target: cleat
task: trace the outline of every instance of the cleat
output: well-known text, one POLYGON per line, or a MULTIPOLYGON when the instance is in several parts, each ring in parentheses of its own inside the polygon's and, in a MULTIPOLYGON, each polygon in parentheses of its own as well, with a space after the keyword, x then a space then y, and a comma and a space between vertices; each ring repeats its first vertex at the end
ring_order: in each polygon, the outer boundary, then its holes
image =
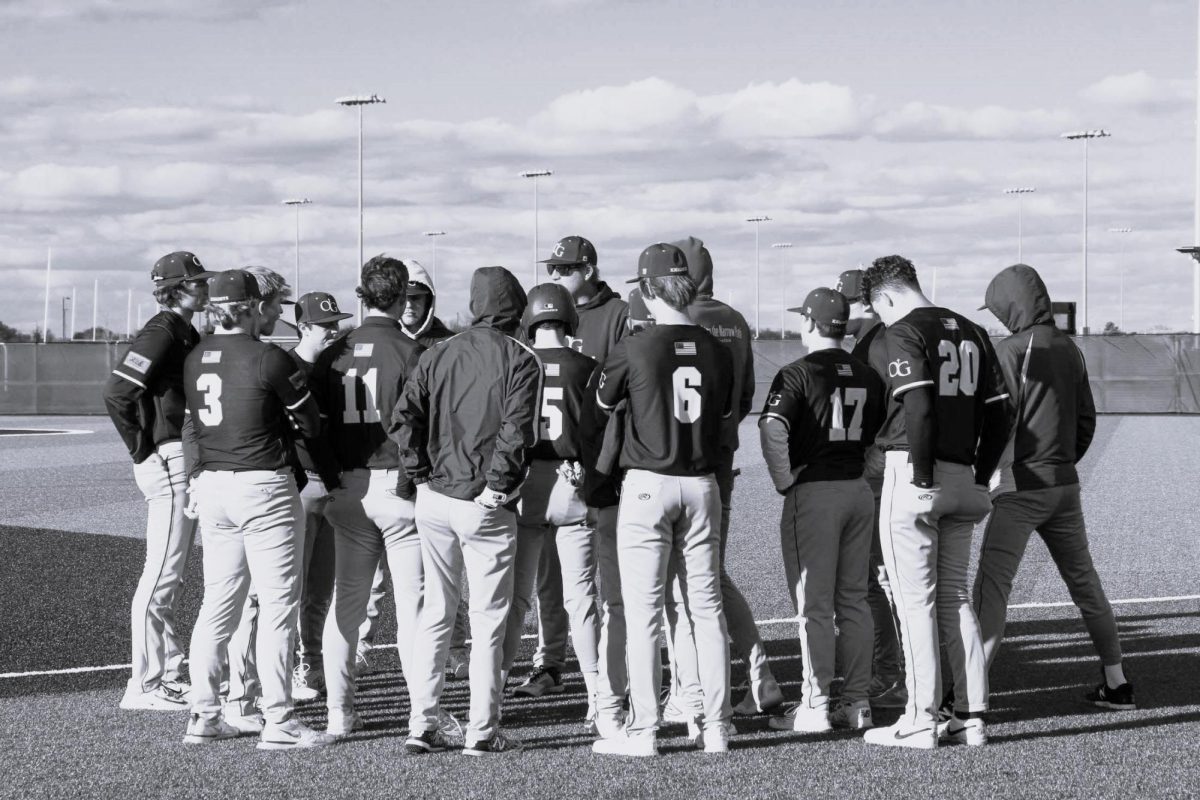
POLYGON ((218 741, 236 738, 241 735, 240 731, 223 721, 220 716, 213 718, 205 718, 198 714, 192 714, 187 726, 183 742, 187 744, 210 744, 218 741))
POLYGON ((405 752, 411 755, 419 755, 431 753, 443 752, 456 746, 439 729, 409 736, 404 743, 405 752))
POLYGON ((727 723, 719 723, 715 725, 705 727, 702 737, 703 752, 710 754, 723 754, 729 752, 729 740, 733 732, 732 726, 727 723))
POLYGON ((593 753, 633 757, 650 757, 658 755, 657 742, 655 732, 651 729, 632 733, 622 732, 615 736, 601 738, 594 742, 592 746, 593 753))
POLYGON ((462 755, 479 757, 490 755, 496 755, 521 751, 525 747, 522 742, 497 730, 490 738, 468 744, 462 749, 462 755))
POLYGON ((374 670, 374 665, 370 653, 372 646, 360 642, 357 648, 355 664, 355 678, 371 674, 374 670))
POLYGON ((150 692, 142 692, 126 690, 120 702, 119 707, 124 710, 171 711, 186 711, 188 707, 188 701, 184 695, 164 683, 150 692))
POLYGON ((952 715, 950 719, 938 725, 937 730, 939 742, 958 744, 964 744, 970 746, 981 746, 987 743, 986 727, 984 721, 980 718, 971 718, 964 720, 952 715))
POLYGON ((741 716, 750 716, 765 713, 783 704, 784 697, 776 681, 772 678, 760 682, 752 683, 748 688, 743 698, 733 709, 733 714, 741 716))
POLYGON ((448 680, 463 680, 469 677, 469 652, 465 653, 460 651, 451 650, 449 654, 445 668, 445 675, 448 680))
POLYGON ((331 745, 335 740, 332 735, 311 729, 293 717, 281 723, 266 723, 257 746, 259 750, 285 750, 314 748, 331 745))
POLYGON ((514 689, 514 695, 536 698, 546 694, 559 694, 565 690, 559 670, 553 667, 540 667, 535 670, 525 682, 514 689))
POLYGON ((937 730, 933 727, 924 727, 920 728, 906 727, 901 721, 893 725, 882 728, 873 728, 866 731, 863 740, 868 744, 884 746, 901 747, 930 750, 937 748, 937 730))
POLYGON ((872 679, 871 685, 868 691, 870 705, 875 708, 889 709, 894 708, 903 708, 907 705, 908 697, 907 690, 903 681, 884 681, 877 676, 872 679))
POLYGON ((177 694, 187 699, 191 691, 191 686, 187 681, 181 680, 163 679, 160 684, 172 693, 177 694))
POLYGON ((465 731, 460 721, 450 713, 444 710, 439 708, 438 716, 439 732, 443 737, 452 747, 459 748, 463 747, 465 743, 465 731))
POLYGON ((823 733, 832 730, 827 706, 814 707, 808 707, 801 704, 795 704, 781 714, 775 715, 768 720, 770 729, 809 733, 823 733))
POLYGON ((296 665, 293 671, 292 684, 292 694, 294 701, 305 702, 317 699, 324 689, 324 680, 323 671, 318 667, 314 668, 308 663, 302 661, 296 665))
POLYGON ((624 735, 624 720, 621 713, 614 714, 604 713, 598 713, 594 720, 596 731, 596 735, 602 738, 615 738, 624 735))
POLYGON ((693 747, 700 748, 704 746, 704 730, 702 724, 702 719, 699 717, 692 717, 687 720, 687 737, 688 741, 693 747))
POLYGON ((1137 710, 1132 684, 1128 682, 1122 684, 1118 687, 1110 688, 1105 681, 1084 696, 1087 701, 1098 707, 1113 710, 1137 710))
POLYGON ((843 700, 837 704, 829 714, 829 721, 832 727, 840 729, 865 730, 873 727, 872 714, 868 701, 856 701, 852 702, 843 700))
POLYGON ((684 701, 681 696, 674 694, 670 694, 667 698, 661 713, 661 723, 667 725, 684 724, 693 719, 694 715, 686 710, 684 701))
POLYGON ((225 722, 243 734, 261 734, 265 726, 265 719, 261 713, 257 711, 249 714, 232 713, 228 705, 223 716, 225 722))
POLYGON ((328 720, 326 733, 336 738, 343 738, 356 731, 364 730, 365 725, 363 719, 358 713, 353 711, 348 714, 340 710, 331 709, 328 713, 328 720))

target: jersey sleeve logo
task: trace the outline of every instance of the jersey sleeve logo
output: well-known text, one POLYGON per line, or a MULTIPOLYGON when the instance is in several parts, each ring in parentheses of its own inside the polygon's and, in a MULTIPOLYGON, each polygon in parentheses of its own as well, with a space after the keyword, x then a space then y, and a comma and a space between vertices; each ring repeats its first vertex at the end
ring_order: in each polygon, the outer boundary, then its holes
POLYGON ((606 372, 601 372, 598 383, 597 389, 601 390, 605 387, 606 379, 606 372))
POLYGON ((222 354, 222 351, 202 351, 201 364, 213 364, 220 363, 222 354))
POLYGON ((289 382, 295 389, 300 390, 305 386, 306 381, 303 371, 298 371, 289 377, 289 382))
POLYGON ((355 343, 353 355, 355 358, 366 357, 370 357, 373 352, 373 343, 355 343))
POLYGON ((890 378, 907 377, 911 375, 911 366, 908 360, 898 359, 889 363, 888 368, 888 374, 890 378))
POLYGON ((674 343, 674 351, 677 356, 696 356, 697 352, 696 343, 692 341, 678 341, 674 343))
POLYGON ((767 401, 767 405, 772 407, 777 406, 782 402, 782 394, 778 392, 775 392, 768 395, 767 401))
POLYGON ((146 374, 151 365, 151 360, 134 352, 130 351, 124 359, 123 364, 133 369, 142 374, 146 374))

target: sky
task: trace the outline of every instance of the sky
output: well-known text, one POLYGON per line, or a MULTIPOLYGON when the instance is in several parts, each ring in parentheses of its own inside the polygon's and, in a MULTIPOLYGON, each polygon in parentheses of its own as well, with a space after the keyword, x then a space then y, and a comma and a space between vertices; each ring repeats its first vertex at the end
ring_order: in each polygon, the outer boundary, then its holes
POLYGON ((167 251, 190 249, 212 270, 264 263, 294 280, 296 217, 283 198, 310 197, 300 212, 300 290, 328 290, 350 307, 357 266, 357 113, 333 102, 342 95, 379 93, 388 102, 364 109, 365 250, 433 264, 430 230, 446 231, 437 244, 438 314, 465 317, 470 274, 480 265, 505 264, 529 286, 533 280, 533 183, 518 172, 546 168, 555 174, 538 180, 539 259, 564 235, 584 235, 596 244, 602 276, 616 285, 634 274, 638 252, 653 242, 699 236, 714 254, 717 295, 769 329, 814 286, 833 285, 839 272, 892 252, 908 256, 938 301, 995 328, 995 319, 977 309, 990 276, 1018 259, 1018 201, 1006 188, 1035 187, 1022 201, 1022 259, 1040 269, 1055 300, 1079 300, 1082 283, 1084 145, 1059 138, 1067 130, 1105 128, 1112 136, 1089 144, 1089 319, 1093 330, 1120 319, 1122 286, 1127 330, 1182 330, 1191 325, 1191 261, 1174 249, 1191 243, 1196 154, 1196 0, 922 1, 513 0, 509 2, 389 2, 298 0, 0 0, 0 321, 27 331, 42 323, 47 249, 52 253, 50 330, 59 333, 61 298, 76 291, 75 328, 90 327, 96 283, 98 324, 118 330, 152 313, 150 266, 167 251), (759 230, 757 282, 754 215, 771 217, 759 230))

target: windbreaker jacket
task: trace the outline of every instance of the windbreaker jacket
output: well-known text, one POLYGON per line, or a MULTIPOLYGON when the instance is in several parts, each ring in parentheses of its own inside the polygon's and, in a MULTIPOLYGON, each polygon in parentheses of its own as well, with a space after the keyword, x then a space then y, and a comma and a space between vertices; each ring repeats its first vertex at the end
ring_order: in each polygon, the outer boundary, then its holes
POLYGON ((515 331, 525 307, 525 293, 513 275, 500 266, 477 269, 471 283, 470 306, 474 319, 472 327, 423 353, 394 411, 390 431, 399 446, 402 469, 411 483, 427 482, 434 491, 462 500, 473 500, 485 487, 514 496, 525 477, 527 462, 526 449, 536 443, 541 395, 542 368, 533 351, 509 335, 515 331))
POLYGON ((612 348, 627 332, 628 305, 603 281, 598 284, 596 295, 584 304, 577 306, 578 320, 576 331, 572 341, 573 348, 603 364, 612 348))
POLYGON ((404 262, 408 268, 409 280, 409 285, 420 284, 428 288, 431 298, 424 318, 414 330, 404 329, 406 333, 424 347, 430 349, 434 344, 455 335, 436 315, 436 287, 424 267, 414 259, 409 259, 404 262))
POLYGON ((990 283, 985 293, 985 305, 1013 334, 998 344, 995 349, 1017 417, 1012 444, 1012 476, 1018 491, 1078 484, 1077 462, 1084 456, 1092 440, 1097 420, 1085 359, 1073 341, 1054 326, 1049 295, 1037 271, 1022 263, 1003 269, 990 283))

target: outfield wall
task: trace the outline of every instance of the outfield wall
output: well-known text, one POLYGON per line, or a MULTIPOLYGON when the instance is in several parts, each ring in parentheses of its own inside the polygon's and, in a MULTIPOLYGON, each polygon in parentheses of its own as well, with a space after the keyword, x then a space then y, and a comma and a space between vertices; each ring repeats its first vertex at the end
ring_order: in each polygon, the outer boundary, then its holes
MULTIPOLYGON (((1087 358, 1097 409, 1103 413, 1200 414, 1200 334, 1149 334, 1122 336, 1092 336, 1075 338, 1087 358)), ((0 391, 0 414, 92 414, 105 413, 101 393, 103 384, 126 345, 113 343, 64 342, 43 344, 0 344, 0 366, 3 376, 0 391)), ((805 354, 798 340, 755 342, 756 396, 754 410, 760 409, 770 382, 779 367, 805 354)))

